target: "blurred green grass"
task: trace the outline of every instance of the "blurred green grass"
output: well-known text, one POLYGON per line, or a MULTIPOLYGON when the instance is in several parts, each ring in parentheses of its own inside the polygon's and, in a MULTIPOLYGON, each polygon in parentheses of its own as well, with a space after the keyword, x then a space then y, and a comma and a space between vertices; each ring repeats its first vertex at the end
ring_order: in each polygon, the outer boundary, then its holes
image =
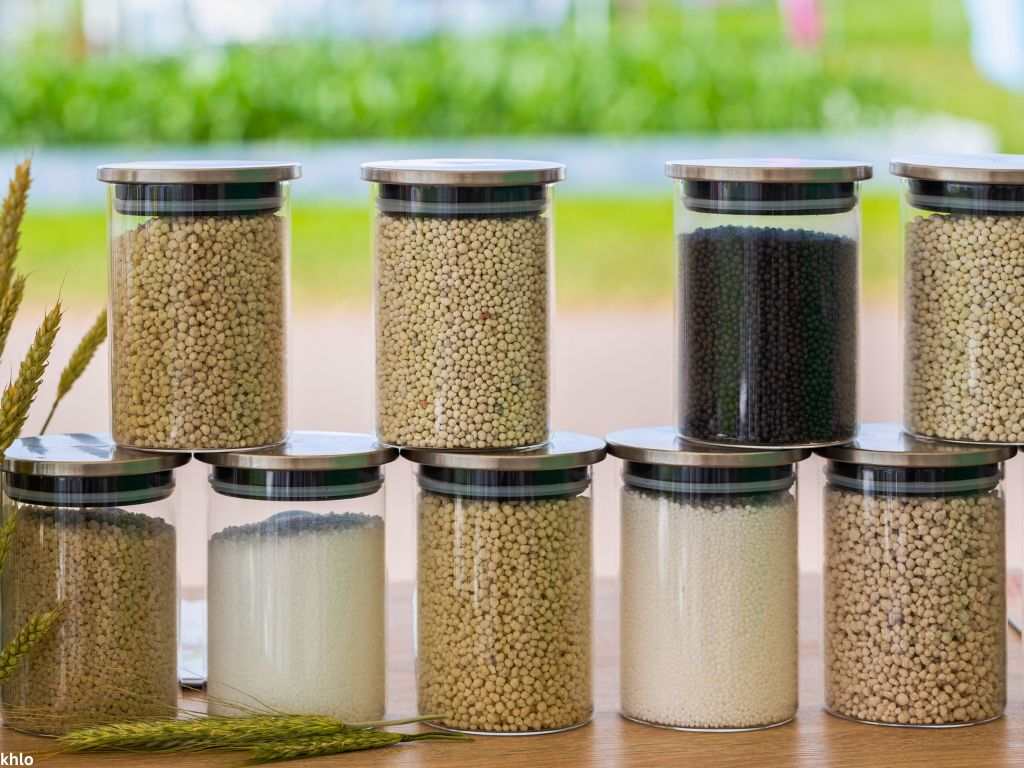
MULTIPOLYGON (((556 283, 560 308, 630 308, 671 301, 673 274, 672 203, 669 195, 655 198, 559 198, 556 209, 557 255, 556 283)), ((369 210, 363 205, 334 205, 296 206, 293 221, 292 284, 294 308, 368 303, 372 284, 369 210)), ((60 291, 69 301, 102 302, 106 294, 106 227, 102 211, 34 211, 25 216, 20 267, 31 274, 28 300, 49 301, 60 291)), ((898 207, 896 195, 867 195, 863 200, 863 274, 866 299, 882 300, 894 298, 900 242, 898 207)))

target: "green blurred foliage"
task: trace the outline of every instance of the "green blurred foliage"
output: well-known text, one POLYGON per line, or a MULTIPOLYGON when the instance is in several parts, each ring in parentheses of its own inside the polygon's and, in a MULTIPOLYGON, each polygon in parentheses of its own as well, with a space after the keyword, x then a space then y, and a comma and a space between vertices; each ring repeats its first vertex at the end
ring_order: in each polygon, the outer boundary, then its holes
POLYGON ((4 59, 0 66, 0 141, 33 143, 148 142, 194 142, 478 135, 824 130, 884 121, 894 104, 915 104, 912 85, 878 67, 848 66, 842 53, 856 31, 846 31, 819 53, 800 52, 783 43, 783 32, 773 3, 686 11, 656 4, 643 21, 616 20, 606 41, 575 35, 571 27, 551 33, 519 33, 486 38, 440 37, 411 41, 322 41, 198 50, 176 58, 95 56, 80 60, 59 53, 59 46, 4 59))

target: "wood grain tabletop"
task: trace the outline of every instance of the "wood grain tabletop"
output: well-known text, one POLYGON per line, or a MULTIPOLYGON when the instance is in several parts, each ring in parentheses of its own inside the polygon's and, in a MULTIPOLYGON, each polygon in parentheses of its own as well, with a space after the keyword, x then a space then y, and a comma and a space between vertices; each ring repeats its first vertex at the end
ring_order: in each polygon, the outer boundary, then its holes
MULTIPOLYGON (((801 706, 796 720, 788 725, 759 732, 724 734, 686 733, 648 727, 624 721, 616 713, 618 701, 618 600, 614 583, 600 583, 597 590, 595 679, 596 713, 592 723, 575 731, 547 736, 477 738, 471 743, 423 743, 288 763, 292 766, 375 768, 419 766, 438 768, 486 768, 511 765, 520 768, 611 767, 750 768, 759 766, 929 768, 980 768, 1024 765, 1024 668, 1020 638, 1011 632, 1008 645, 1010 674, 1008 715, 999 721, 979 726, 938 730, 890 728, 855 724, 834 718, 822 712, 821 606, 819 576, 805 575, 801 582, 801 706)), ((36 766, 87 768, 91 766, 216 768, 246 765, 244 754, 154 756, 133 754, 82 756, 53 754, 53 742, 0 729, 0 757, 5 753, 32 755, 36 766)), ((402 584, 391 586, 389 653, 389 710, 395 717, 414 713, 415 701, 411 619, 411 586, 402 584)))

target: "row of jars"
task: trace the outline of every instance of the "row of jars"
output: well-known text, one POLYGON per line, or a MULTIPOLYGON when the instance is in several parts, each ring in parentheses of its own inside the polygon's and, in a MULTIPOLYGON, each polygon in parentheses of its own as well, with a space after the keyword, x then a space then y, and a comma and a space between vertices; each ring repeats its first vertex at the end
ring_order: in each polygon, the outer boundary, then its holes
MULTIPOLYGON (((752 447, 816 447, 849 441, 856 427, 860 220, 857 185, 872 175, 869 165, 801 160, 669 162, 666 173, 676 180, 678 430, 690 440, 752 447)), ((541 445, 549 436, 549 338, 553 264, 552 186, 565 176, 560 164, 522 161, 430 160, 366 164, 362 176, 376 185, 374 228, 377 434, 388 445, 478 450, 541 445)), ((191 451, 250 448, 280 443, 287 432, 288 184, 300 174, 297 164, 148 163, 102 166, 98 176, 110 185, 112 431, 117 443, 141 448, 191 451)), ((943 439, 1014 444, 1024 441, 1024 303, 1024 157, 915 157, 892 162, 892 172, 905 177, 905 424, 913 434, 943 439)))
MULTIPOLYGON (((796 465, 810 454, 806 449, 745 450, 694 445, 667 427, 612 433, 607 440, 559 432, 541 449, 484 453, 407 448, 402 455, 419 466, 416 639, 418 710, 447 728, 478 733, 538 733, 577 727, 592 717, 592 542, 591 467, 609 452, 623 461, 621 504, 621 711, 627 718, 676 729, 747 730, 786 723, 797 713, 798 603, 796 465)), ((1003 464, 1014 448, 927 443, 882 423, 863 427, 854 442, 825 449, 825 706, 835 715, 873 723, 928 726, 965 725, 1000 717, 1006 697, 1003 464)), ((226 714, 260 709, 327 714, 349 721, 378 721, 385 709, 386 596, 383 472, 400 452, 366 435, 300 432, 273 449, 198 454, 209 465, 208 692, 211 712, 226 714)), ((4 529, 12 527, 11 560, 2 577, 3 643, 40 611, 59 609, 60 620, 2 686, 5 723, 33 732, 60 733, 85 722, 163 715, 176 705, 177 676, 174 470, 189 460, 188 454, 143 452, 113 445, 105 435, 74 434, 19 439, 4 457, 4 529)))

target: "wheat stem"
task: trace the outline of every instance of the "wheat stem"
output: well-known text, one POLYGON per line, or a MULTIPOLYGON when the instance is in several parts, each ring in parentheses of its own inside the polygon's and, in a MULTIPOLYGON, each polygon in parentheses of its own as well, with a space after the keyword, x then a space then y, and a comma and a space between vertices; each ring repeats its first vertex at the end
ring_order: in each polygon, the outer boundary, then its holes
POLYGON ((90 328, 82 338, 72 354, 60 377, 55 398, 40 432, 45 433, 61 401, 70 391, 75 383, 82 375, 91 361, 99 347, 107 337, 107 311, 103 309, 90 328))
POLYGON ((406 734, 370 729, 364 730, 351 730, 331 737, 264 743, 250 749, 251 760, 256 763, 264 763, 339 754, 348 752, 385 747, 405 742, 428 741, 471 741, 470 737, 462 734, 438 732, 434 731, 417 734, 406 734))
POLYGON ((46 314, 23 361, 20 366, 17 378, 6 387, 0 400, 0 452, 5 451, 19 435, 26 421, 31 406, 37 394, 43 376, 47 367, 54 340, 59 329, 62 317, 62 304, 58 301, 56 305, 46 314))
POLYGON ((5 680, 13 673, 23 658, 29 654, 38 642, 44 638, 60 618, 61 610, 57 609, 31 616, 25 625, 0 653, 0 680, 5 680))
POLYGON ((21 224, 26 210, 28 194, 31 183, 31 159, 26 159, 16 167, 0 212, 0 296, 6 296, 11 285, 19 246, 21 224))
POLYGON ((404 740, 403 734, 375 730, 349 731, 336 737, 262 744, 249 751, 253 762, 264 763, 338 754, 348 752, 386 747, 399 743, 404 740))

